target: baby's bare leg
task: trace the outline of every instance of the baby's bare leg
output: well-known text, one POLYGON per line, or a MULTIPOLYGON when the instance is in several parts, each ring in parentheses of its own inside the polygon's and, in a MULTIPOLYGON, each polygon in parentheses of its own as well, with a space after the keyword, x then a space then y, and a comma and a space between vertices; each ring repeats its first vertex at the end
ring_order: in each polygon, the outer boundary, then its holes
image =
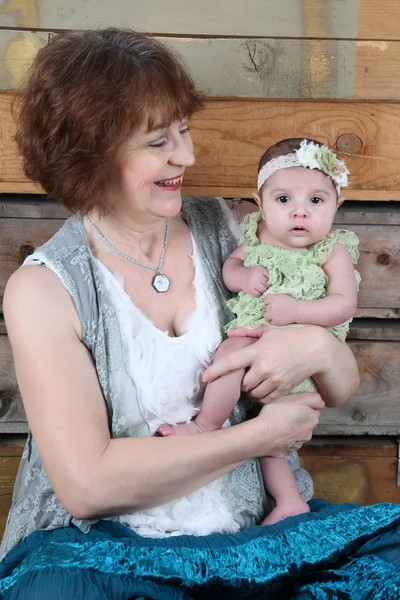
MULTIPOLYGON (((245 369, 240 369, 230 372, 207 385, 204 396, 201 409, 196 418, 189 423, 185 423, 174 426, 161 425, 158 430, 159 435, 165 436, 172 435, 184 435, 212 431, 220 429, 233 410, 240 397, 241 391, 241 384, 245 373, 245 369)), ((220 358, 226 354, 238 349, 246 347, 255 342, 257 338, 237 337, 239 338, 228 338, 221 344, 216 353, 214 360, 220 358)))
POLYGON ((309 506, 302 498, 299 493, 293 473, 288 463, 284 458, 263 457, 259 459, 265 487, 275 500, 276 505, 272 512, 263 520, 262 525, 270 525, 291 516, 309 512, 309 506))

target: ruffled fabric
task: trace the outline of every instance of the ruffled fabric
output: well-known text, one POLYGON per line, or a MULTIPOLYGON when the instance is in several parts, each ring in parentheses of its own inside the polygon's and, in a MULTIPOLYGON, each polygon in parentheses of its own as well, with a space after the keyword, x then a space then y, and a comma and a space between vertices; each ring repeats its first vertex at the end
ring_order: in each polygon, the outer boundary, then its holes
MULTIPOLYGON (((353 232, 345 230, 334 230, 323 239, 309 248, 296 251, 269 244, 260 244, 257 235, 258 224, 262 218, 261 212, 248 214, 242 224, 241 238, 246 256, 245 267, 262 266, 269 270, 269 280, 270 286, 263 296, 255 298, 244 292, 239 292, 238 296, 228 301, 227 306, 237 317, 226 325, 225 330, 229 331, 241 327, 253 329, 264 324, 272 325, 265 319, 265 305, 263 299, 266 294, 287 294, 298 300, 316 300, 326 297, 328 279, 322 267, 335 244, 342 243, 347 249, 355 265, 359 256, 358 247, 358 238, 353 232)), ((329 329, 342 342, 346 338, 351 320, 329 329)), ((354 270, 357 288, 361 279, 359 273, 354 270)))
MULTIPOLYGON (((152 436, 161 423, 174 425, 181 422, 189 422, 198 412, 205 386, 201 378, 203 372, 211 363, 215 352, 221 341, 221 336, 217 310, 208 294, 205 278, 194 239, 192 239, 195 270, 196 309, 189 317, 182 336, 172 337, 160 330, 137 308, 124 290, 123 282, 116 277, 101 263, 97 261, 105 286, 117 309, 123 338, 128 349, 127 363, 128 373, 136 385, 140 412, 152 436)), ((208 535, 213 532, 232 533, 239 531, 243 525, 241 514, 235 514, 225 496, 229 478, 225 475, 188 495, 163 505, 131 514, 122 515, 114 519, 145 536, 159 538, 181 535, 208 535)), ((129 414, 131 398, 121 397, 125 412, 129 414)))
POLYGON ((380 504, 373 506, 333 505, 319 500, 310 502, 311 513, 296 516, 268 527, 253 527, 234 535, 213 535, 201 538, 186 536, 157 540, 143 538, 117 523, 99 521, 87 535, 73 527, 33 533, 10 552, 0 565, 0 599, 5 600, 41 600, 45 598, 99 600, 151 599, 156 600, 191 599, 230 600, 250 598, 254 600, 331 600, 335 598, 393 600, 400 597, 400 506, 393 504, 380 504))

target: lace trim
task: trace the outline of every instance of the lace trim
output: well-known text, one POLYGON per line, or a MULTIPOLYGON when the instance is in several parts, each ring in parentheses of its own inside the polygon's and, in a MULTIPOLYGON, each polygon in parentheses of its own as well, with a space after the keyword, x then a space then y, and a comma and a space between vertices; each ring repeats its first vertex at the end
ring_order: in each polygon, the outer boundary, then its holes
POLYGON ((300 148, 289 154, 279 156, 267 162, 260 170, 258 176, 258 190, 261 190, 262 186, 267 179, 277 171, 282 169, 294 167, 300 167, 319 170, 332 179, 337 191, 340 196, 340 188, 348 186, 348 178, 349 172, 344 161, 338 159, 336 155, 331 149, 326 146, 320 146, 304 138, 300 145, 300 148))
POLYGON ((323 264, 330 253, 335 243, 341 243, 346 247, 354 264, 356 264, 359 258, 359 241, 356 235, 351 231, 342 229, 338 229, 331 232, 324 238, 320 241, 314 244, 309 250, 314 255, 315 259, 319 264, 323 264))

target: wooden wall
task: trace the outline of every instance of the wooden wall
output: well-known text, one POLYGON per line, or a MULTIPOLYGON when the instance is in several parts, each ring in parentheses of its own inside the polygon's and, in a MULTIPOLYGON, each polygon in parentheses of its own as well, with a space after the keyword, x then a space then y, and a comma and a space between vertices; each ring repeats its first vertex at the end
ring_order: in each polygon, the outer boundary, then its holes
MULTIPOLYGON (((187 171, 184 193, 249 198, 255 186, 257 159, 267 146, 285 137, 312 136, 334 147, 347 162, 351 171, 350 187, 346 194, 350 201, 338 212, 337 225, 353 229, 360 238, 361 252, 359 268, 363 277, 359 297, 359 309, 349 339, 358 361, 362 382, 358 394, 343 408, 325 411, 317 433, 324 435, 370 434, 398 435, 400 430, 400 319, 400 77, 400 4, 399 0, 277 0, 249 3, 245 0, 168 1, 149 0, 145 2, 81 0, 4 0, 0 9, 0 194, 0 307, 6 280, 35 246, 43 242, 59 228, 67 212, 44 197, 43 191, 24 177, 20 158, 13 140, 15 128, 9 107, 34 55, 54 32, 66 29, 111 26, 126 26, 149 32, 177 50, 184 57, 199 87, 210 92, 205 111, 193 119, 192 128, 197 157, 196 165, 187 171)), ((25 432, 26 425, 12 364, 12 358, 4 323, 0 318, 0 432, 25 432)))

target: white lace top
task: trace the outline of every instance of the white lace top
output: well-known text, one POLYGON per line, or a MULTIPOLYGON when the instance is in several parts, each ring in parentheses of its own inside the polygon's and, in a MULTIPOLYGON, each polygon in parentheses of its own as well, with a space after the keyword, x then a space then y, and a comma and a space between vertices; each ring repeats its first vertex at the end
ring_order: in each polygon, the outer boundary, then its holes
MULTIPOLYGON (((217 310, 213 304, 194 239, 192 238, 195 271, 196 309, 188 319, 185 333, 178 337, 170 337, 167 332, 160 331, 134 304, 123 288, 123 281, 97 260, 107 290, 116 307, 124 346, 129 349, 128 366, 129 374, 136 386, 140 409, 152 435, 162 423, 174 424, 188 421, 196 414, 204 391, 201 376, 207 366, 211 364, 214 353, 221 341, 217 310)), ((224 476, 187 496, 156 508, 115 518, 144 536, 159 537, 184 534, 205 535, 214 532, 234 533, 243 527, 241 516, 234 514, 224 495, 229 476, 224 476)), ((221 204, 230 229, 238 237, 238 226, 233 215, 222 199, 221 204)), ((43 264, 57 273, 57 270, 37 251, 26 260, 24 264, 43 264)), ((129 397, 124 397, 126 412, 130 410, 129 397)))

